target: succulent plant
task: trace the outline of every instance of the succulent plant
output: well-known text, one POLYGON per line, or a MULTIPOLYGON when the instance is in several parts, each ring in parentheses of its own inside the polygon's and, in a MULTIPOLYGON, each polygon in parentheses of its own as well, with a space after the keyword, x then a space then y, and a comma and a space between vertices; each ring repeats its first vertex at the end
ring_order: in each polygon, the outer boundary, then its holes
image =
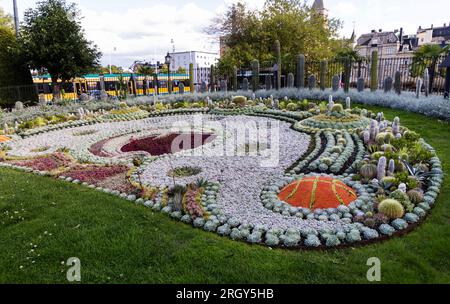
POLYGON ((412 203, 415 205, 416 205, 423 201, 424 197, 424 193, 416 189, 412 189, 407 192, 407 195, 411 202, 412 203))
POLYGON ((389 198, 393 199, 399 202, 404 208, 406 210, 409 212, 411 212, 414 208, 414 204, 412 204, 409 198, 406 193, 405 193, 400 190, 394 190, 389 196, 389 198))
POLYGON ((377 177, 377 166, 373 164, 364 164, 360 169, 359 171, 362 177, 366 178, 367 179, 372 179, 376 177, 377 177))
POLYGON ((386 157, 382 156, 379 160, 378 162, 377 171, 377 179, 379 180, 383 180, 383 179, 386 175, 386 167, 387 161, 386 157))
POLYGON ((385 215, 391 219, 395 219, 400 218, 404 215, 404 209, 401 203, 394 199, 386 199, 381 202, 378 206, 378 210, 385 215))
POLYGON ((378 51, 374 51, 372 52, 371 63, 371 72, 370 70, 371 75, 370 80, 371 80, 370 85, 371 91, 374 92, 378 89, 378 51))
POLYGON ((297 88, 301 88, 305 87, 305 56, 301 54, 297 56, 297 88))
POLYGON ((334 104, 331 109, 332 112, 341 113, 344 111, 343 106, 340 104, 334 104))

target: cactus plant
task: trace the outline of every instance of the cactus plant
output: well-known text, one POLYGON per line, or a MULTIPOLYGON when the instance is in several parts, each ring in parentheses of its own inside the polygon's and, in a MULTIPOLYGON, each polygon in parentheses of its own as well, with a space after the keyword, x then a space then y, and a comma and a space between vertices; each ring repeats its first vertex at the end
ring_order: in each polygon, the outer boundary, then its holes
POLYGON ((386 169, 387 161, 386 157, 383 156, 379 159, 378 163, 377 170, 377 178, 378 180, 382 180, 386 175, 386 169))
POLYGON ((360 77, 359 79, 358 77, 357 84, 357 88, 358 92, 363 92, 365 88, 365 82, 364 78, 360 77))
POLYGON ((344 92, 348 92, 350 87, 350 83, 352 66, 352 61, 351 59, 347 59, 345 60, 344 71, 344 81, 345 79, 344 86, 344 92))
POLYGON ((378 50, 377 52, 376 50, 372 52, 371 63, 371 90, 372 92, 377 90, 378 86, 378 50))
POLYGON ((398 70, 395 74, 395 81, 394 85, 395 91, 399 96, 401 93, 401 72, 399 71, 398 70))
POLYGON ((221 91, 225 92, 226 94, 227 92, 227 81, 225 80, 221 80, 220 83, 220 87, 221 91))
POLYGON ((289 73, 287 79, 287 87, 289 88, 293 88, 294 86, 294 75, 291 73, 289 73))
POLYGON ((425 95, 427 98, 430 92, 430 77, 428 68, 426 68, 424 72, 423 79, 424 85, 425 95))
POLYGON ((259 61, 255 59, 251 62, 252 72, 252 88, 253 92, 256 92, 258 90, 259 86, 259 71, 260 67, 259 65, 259 61))
POLYGON ((237 91, 239 89, 238 84, 238 78, 237 74, 238 70, 236 66, 233 67, 232 85, 232 89, 233 91, 237 91))
POLYGON ((246 90, 247 92, 249 88, 248 79, 246 78, 243 79, 242 90, 246 92, 246 90))
POLYGON ((424 198, 424 196, 422 192, 418 190, 414 189, 407 191, 407 195, 411 202, 415 205, 416 205, 422 202, 424 198))
POLYGON ((418 78, 416 82, 416 98, 420 98, 421 92, 422 83, 422 79, 418 78))
POLYGON ((351 109, 351 99, 350 97, 346 97, 346 102, 345 100, 346 108, 347 109, 351 109))
POLYGON ((386 79, 385 77, 384 84, 384 91, 385 93, 389 93, 392 90, 393 80, 391 77, 387 77, 386 79))
POLYGON ((272 88, 272 80, 271 75, 266 75, 265 80, 265 84, 266 90, 271 90, 272 88))
POLYGON ((326 60, 322 61, 321 60, 320 67, 320 88, 323 92, 324 91, 326 86, 326 82, 327 66, 328 64, 326 60))
POLYGON ((184 94, 185 90, 184 84, 181 82, 180 81, 179 88, 179 94, 184 94))
POLYGON ((214 65, 211 65, 210 70, 210 92, 214 92, 215 90, 215 70, 214 65))
POLYGON ((332 78, 332 89, 334 92, 338 91, 340 82, 340 79, 338 75, 334 75, 332 78))
POLYGON ((377 178, 377 166, 373 164, 365 164, 360 168, 359 172, 361 176, 367 179, 373 180, 376 176, 377 178))
POLYGON ((194 81, 194 67, 193 63, 190 63, 189 66, 189 81, 190 89, 190 93, 194 93, 195 92, 194 81))
POLYGON ((305 56, 301 54, 300 53, 297 57, 297 88, 301 88, 305 87, 305 56))
POLYGON ((395 219, 403 217, 404 213, 404 209, 400 202, 396 200, 392 199, 386 199, 381 202, 378 207, 378 211, 382 213, 391 219, 395 219))
POLYGON ((274 46, 276 59, 277 61, 277 66, 278 70, 276 76, 277 74, 276 84, 276 88, 277 90, 281 89, 281 75, 282 71, 281 52, 281 48, 280 41, 278 40, 276 40, 274 46))
POLYGON ((237 105, 241 107, 245 105, 247 101, 247 97, 243 96, 236 96, 232 98, 232 102, 237 105))
POLYGON ((308 80, 308 86, 310 90, 312 90, 316 88, 316 77, 314 75, 310 75, 309 79, 308 80))
POLYGON ((344 110, 342 105, 340 104, 334 104, 331 109, 332 112, 338 113, 342 113, 344 110))
POLYGON ((389 176, 393 176, 395 171, 395 163, 394 159, 392 159, 389 161, 388 170, 388 174, 389 176))

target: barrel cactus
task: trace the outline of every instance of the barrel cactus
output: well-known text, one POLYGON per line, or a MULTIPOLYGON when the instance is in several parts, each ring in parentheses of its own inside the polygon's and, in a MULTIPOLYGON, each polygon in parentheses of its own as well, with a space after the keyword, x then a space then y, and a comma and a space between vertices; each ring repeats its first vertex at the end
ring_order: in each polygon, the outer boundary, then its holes
POLYGON ((422 202, 424 198, 424 194, 420 190, 412 189, 407 192, 407 195, 411 202, 416 205, 422 202))
POLYGON ((404 213, 404 209, 402 205, 396 200, 392 199, 386 199, 381 202, 378 206, 378 211, 382 213, 391 219, 395 219, 403 217, 404 213))
POLYGON ((361 166, 360 171, 359 170, 361 176, 367 179, 372 179, 377 177, 377 166, 373 164, 363 164, 365 165, 361 166))
POLYGON ((247 97, 243 96, 235 96, 234 98, 233 96, 232 102, 237 105, 242 107, 243 105, 244 107, 247 101, 247 97))

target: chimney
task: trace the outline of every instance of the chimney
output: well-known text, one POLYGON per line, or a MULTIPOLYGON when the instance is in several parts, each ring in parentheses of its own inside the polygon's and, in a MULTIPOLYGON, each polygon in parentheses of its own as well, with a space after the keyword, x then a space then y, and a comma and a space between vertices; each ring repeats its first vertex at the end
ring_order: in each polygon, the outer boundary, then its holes
POLYGON ((446 27, 447 26, 445 22, 443 26, 444 27, 446 27))
POLYGON ((382 31, 382 29, 379 29, 380 34, 382 31))
POLYGON ((400 44, 403 44, 403 29, 401 26, 400 31, 400 36, 399 34, 400 40, 400 44))
POLYGON ((432 23, 431 25, 431 29, 435 28, 434 27, 432 23))
POLYGON ((423 29, 421 28, 423 27, 419 26, 419 30, 423 29))
POLYGON ((376 31, 377 30, 372 30, 371 33, 375 33, 376 31))

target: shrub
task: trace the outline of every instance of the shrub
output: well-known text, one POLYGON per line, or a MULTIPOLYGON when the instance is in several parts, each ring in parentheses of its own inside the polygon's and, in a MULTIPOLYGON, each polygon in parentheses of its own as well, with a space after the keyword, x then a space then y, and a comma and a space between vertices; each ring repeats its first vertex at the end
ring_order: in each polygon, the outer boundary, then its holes
POLYGON ((247 97, 243 96, 235 96, 234 98, 233 96, 232 103, 233 103, 237 105, 242 107, 243 105, 244 107, 247 101, 247 97))
POLYGON ((386 199, 379 204, 378 208, 379 212, 383 213, 383 214, 392 219, 400 218, 402 217, 404 213, 404 209, 401 203, 394 199, 386 199))

